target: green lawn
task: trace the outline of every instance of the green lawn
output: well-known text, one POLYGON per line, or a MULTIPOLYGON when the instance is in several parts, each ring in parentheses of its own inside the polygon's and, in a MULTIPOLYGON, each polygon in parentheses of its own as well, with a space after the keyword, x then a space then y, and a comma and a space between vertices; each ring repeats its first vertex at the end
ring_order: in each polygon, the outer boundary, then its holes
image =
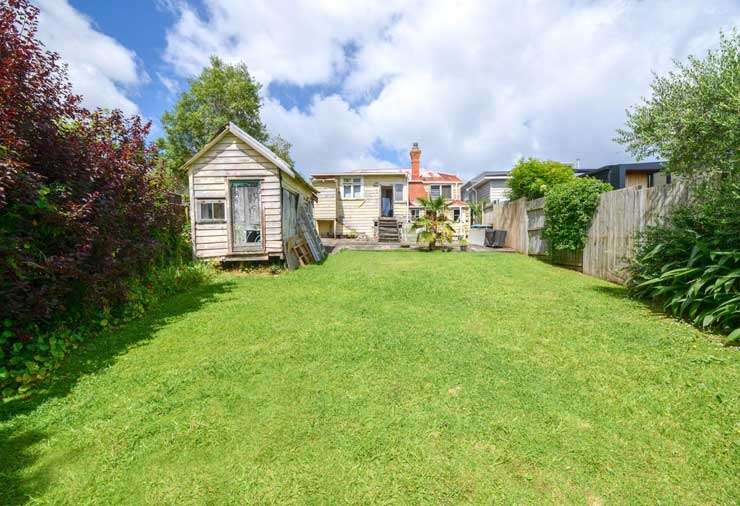
POLYGON ((223 275, 209 287, 175 297, 149 316, 92 343, 70 360, 43 393, 31 400, 0 406, 0 502, 200 504, 291 503, 415 503, 736 504, 740 489, 739 414, 740 354, 720 346, 718 339, 668 319, 627 298, 617 286, 513 254, 394 252, 342 252, 325 263, 278 276, 223 275))

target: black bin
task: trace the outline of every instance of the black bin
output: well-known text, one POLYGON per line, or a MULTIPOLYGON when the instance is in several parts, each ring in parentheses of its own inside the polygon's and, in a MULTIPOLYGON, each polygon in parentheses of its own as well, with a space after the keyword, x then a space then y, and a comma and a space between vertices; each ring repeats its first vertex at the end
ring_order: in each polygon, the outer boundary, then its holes
POLYGON ((492 230, 490 229, 485 232, 485 247, 499 248, 504 247, 507 230, 492 230))

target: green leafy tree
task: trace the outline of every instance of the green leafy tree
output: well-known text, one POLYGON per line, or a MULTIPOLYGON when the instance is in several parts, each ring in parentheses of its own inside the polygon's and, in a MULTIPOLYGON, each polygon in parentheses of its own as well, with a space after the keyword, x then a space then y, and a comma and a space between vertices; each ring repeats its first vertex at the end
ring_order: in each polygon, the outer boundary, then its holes
POLYGON ((508 182, 510 189, 509 198, 513 200, 525 197, 529 200, 543 197, 548 189, 554 185, 572 180, 575 176, 572 167, 567 164, 550 160, 541 160, 531 157, 527 159, 521 158, 511 171, 511 177, 508 182))
POLYGON ((290 151, 292 147, 292 144, 278 134, 270 138, 270 139, 267 145, 271 150, 274 153, 288 163, 292 169, 294 166, 294 162, 290 155, 290 151))
POLYGON ((656 76, 651 86, 652 96, 627 112, 626 127, 617 131, 616 141, 622 143, 637 159, 652 156, 666 159, 669 171, 691 181, 689 202, 675 206, 663 220, 647 229, 638 237, 634 258, 629 267, 628 287, 632 295, 662 305, 667 313, 684 318, 701 327, 712 328, 730 335, 728 343, 740 345, 740 35, 735 28, 730 34, 720 33, 719 49, 707 52, 703 59, 691 56, 686 63, 675 62, 675 70, 664 76, 656 76))
POLYGON ((590 177, 573 178, 568 182, 556 184, 547 191, 545 205, 545 228, 543 233, 548 242, 551 252, 564 250, 575 251, 584 247, 589 228, 594 214, 598 205, 600 193, 612 190, 611 185, 590 177))
POLYGON ((444 243, 451 243, 454 235, 454 229, 450 223, 450 219, 448 216, 449 203, 444 197, 440 196, 435 198, 419 197, 418 201, 422 206, 424 210, 424 215, 420 217, 412 223, 411 229, 414 231, 420 231, 417 236, 417 243, 426 243, 431 250, 444 243))
POLYGON ((652 156, 667 160, 667 171, 679 175, 740 172, 740 33, 734 28, 729 35, 720 32, 720 47, 715 51, 709 51, 703 60, 691 55, 686 63, 674 62, 675 70, 664 76, 656 76, 651 86, 652 96, 648 99, 643 98, 642 103, 627 111, 627 121, 625 127, 617 131, 616 141, 626 146, 627 150, 638 159, 652 156))
POLYGON ((162 125, 166 135, 158 141, 164 161, 164 167, 167 173, 180 180, 185 176, 177 171, 186 161, 206 144, 222 128, 228 123, 232 122, 259 141, 264 143, 288 163, 294 165, 289 153, 291 145, 280 136, 271 138, 260 116, 261 102, 259 94, 261 86, 250 74, 245 64, 228 65, 214 55, 208 67, 204 68, 199 76, 190 81, 188 90, 182 93, 172 110, 165 112, 162 117, 162 125))

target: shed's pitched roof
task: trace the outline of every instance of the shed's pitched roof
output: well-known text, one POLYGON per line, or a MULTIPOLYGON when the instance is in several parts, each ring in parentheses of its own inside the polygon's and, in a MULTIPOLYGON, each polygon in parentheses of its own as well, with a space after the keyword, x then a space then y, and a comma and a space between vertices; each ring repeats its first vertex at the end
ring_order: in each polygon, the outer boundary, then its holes
POLYGON ((230 133, 238 138, 272 163, 280 170, 292 177, 296 178, 308 187, 312 192, 317 193, 317 189, 301 175, 299 171, 293 169, 282 159, 276 155, 268 148, 230 121, 226 126, 222 129, 199 151, 185 163, 182 167, 188 169, 188 172, 192 170, 192 165, 205 154, 226 135, 230 133))

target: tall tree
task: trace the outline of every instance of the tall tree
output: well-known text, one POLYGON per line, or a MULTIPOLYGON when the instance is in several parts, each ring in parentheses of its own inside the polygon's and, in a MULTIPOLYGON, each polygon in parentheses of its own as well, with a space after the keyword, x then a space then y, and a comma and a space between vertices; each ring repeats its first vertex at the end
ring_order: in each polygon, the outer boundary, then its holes
POLYGON ((516 164, 511 171, 511 177, 508 183, 510 189, 509 198, 513 200, 523 197, 534 199, 543 197, 548 189, 557 184, 568 182, 574 178, 574 172, 570 165, 556 161, 531 158, 526 159, 522 158, 516 164))
POLYGON ((165 131, 165 136, 157 141, 162 151, 168 173, 180 179, 185 175, 176 172, 188 159, 200 149, 228 122, 232 122, 259 141, 265 143, 279 156, 293 167, 293 162, 289 154, 290 144, 279 136, 271 138, 260 116, 261 102, 260 94, 261 86, 251 75, 245 64, 228 65, 216 56, 212 56, 209 65, 194 79, 189 82, 189 89, 182 94, 172 109, 162 115, 162 125, 165 131))
POLYGON ((717 51, 708 51, 703 59, 691 55, 686 63, 674 61, 675 70, 664 76, 656 76, 651 86, 652 96, 627 111, 627 121, 625 127, 617 131, 616 141, 625 145, 628 151, 638 159, 653 156, 667 160, 669 172, 680 175, 691 175, 695 173, 719 172, 724 174, 740 172, 740 32, 734 29, 728 34, 720 33, 720 43, 717 51))

